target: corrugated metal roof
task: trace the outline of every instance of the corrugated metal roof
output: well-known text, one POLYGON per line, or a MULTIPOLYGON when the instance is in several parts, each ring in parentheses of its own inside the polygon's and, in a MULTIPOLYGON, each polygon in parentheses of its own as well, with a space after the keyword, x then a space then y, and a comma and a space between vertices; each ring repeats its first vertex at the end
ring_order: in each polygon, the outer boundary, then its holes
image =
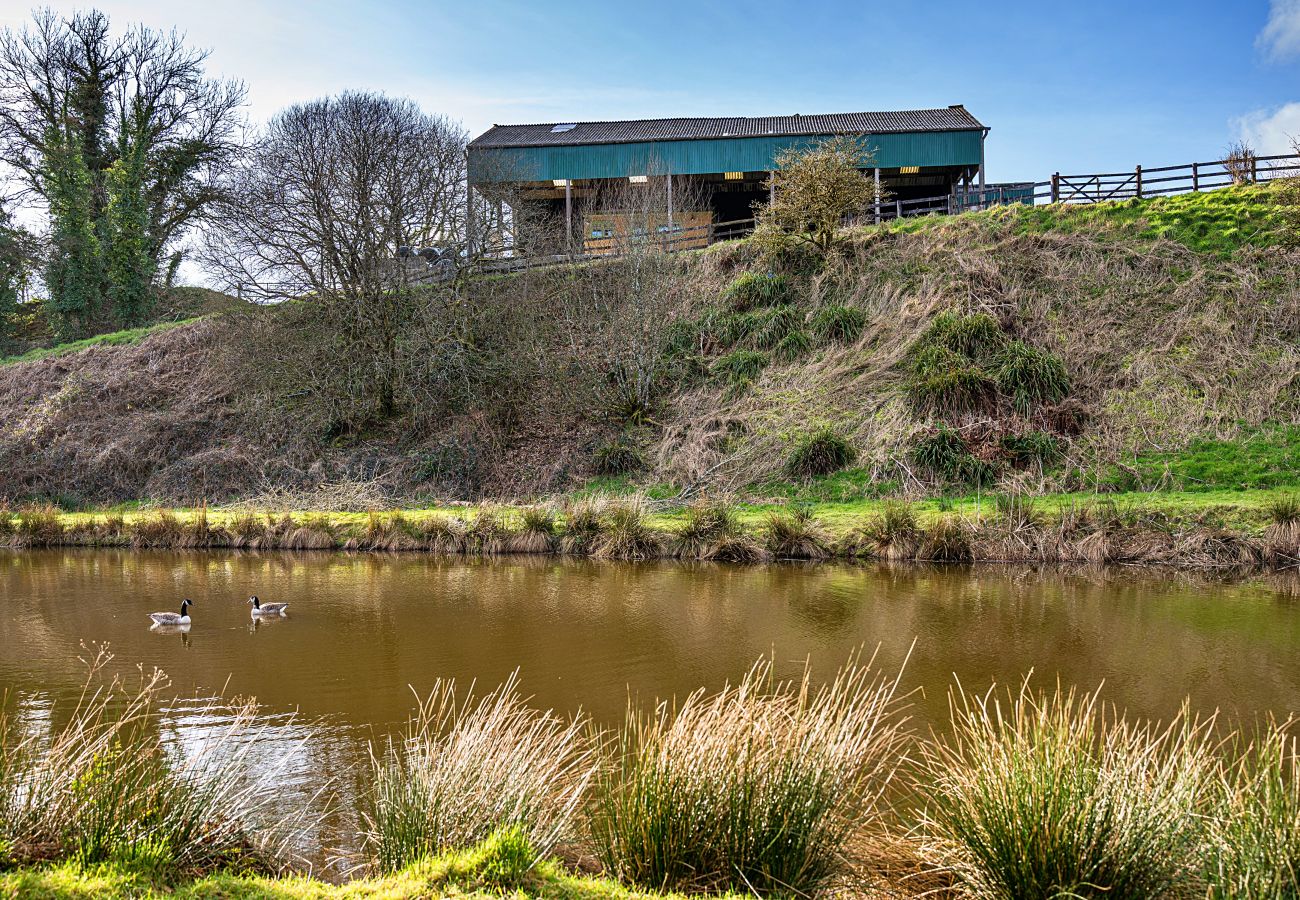
POLYGON ((752 137, 906 133, 983 129, 983 125, 961 105, 935 109, 759 117, 687 118, 494 126, 470 143, 475 148, 561 146, 752 137))

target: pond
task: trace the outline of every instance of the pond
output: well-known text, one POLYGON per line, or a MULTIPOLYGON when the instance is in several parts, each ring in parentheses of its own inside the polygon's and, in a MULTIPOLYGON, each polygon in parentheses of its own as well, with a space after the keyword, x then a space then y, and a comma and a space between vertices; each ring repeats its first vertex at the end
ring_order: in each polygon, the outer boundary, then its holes
POLYGON ((268 720, 264 752, 286 757, 285 787, 307 793, 328 776, 346 781, 367 764, 368 741, 394 732, 439 677, 493 689, 518 669, 523 692, 537 705, 570 714, 581 709, 608 726, 621 723, 629 698, 669 698, 736 679, 759 658, 771 655, 780 674, 798 673, 806 661, 818 676, 829 676, 856 651, 876 652, 879 671, 902 674, 916 728, 944 728, 949 689, 957 679, 970 690, 1018 683, 1032 672, 1034 684, 1103 688, 1103 697, 1134 716, 1167 717, 1188 697, 1194 709, 1248 722, 1300 712, 1300 613, 1295 585, 1277 579, 1235 583, 1138 571, 916 566, 633 564, 526 557, 463 561, 414 555, 54 550, 0 553, 0 689, 29 716, 46 716, 76 700, 96 645, 109 644, 118 670, 159 667, 169 675, 178 698, 164 717, 181 746, 223 723, 212 696, 256 696, 268 720), (194 600, 189 633, 151 631, 148 612, 177 609, 183 596, 194 600), (246 602, 249 595, 291 604, 287 618, 253 621, 246 602))

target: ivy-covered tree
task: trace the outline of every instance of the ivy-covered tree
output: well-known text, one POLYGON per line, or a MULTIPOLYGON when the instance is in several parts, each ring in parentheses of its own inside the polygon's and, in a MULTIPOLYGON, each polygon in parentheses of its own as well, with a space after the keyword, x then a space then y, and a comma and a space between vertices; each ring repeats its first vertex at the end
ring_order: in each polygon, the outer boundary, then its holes
POLYGON ((93 9, 64 17, 48 9, 36 13, 29 27, 0 31, 0 163, 19 175, 35 208, 48 210, 55 251, 46 270, 52 300, 61 322, 70 327, 95 328, 133 322, 147 314, 153 283, 160 272, 174 271, 181 239, 217 198, 221 175, 241 150, 243 84, 205 77, 206 51, 187 48, 182 35, 135 26, 114 37, 107 15, 93 9))
POLYGON ((14 222, 6 210, 0 206, 0 352, 7 352, 13 347, 20 309, 20 305, 30 274, 34 249, 31 236, 14 222))
POLYGON ((64 341, 91 333, 100 317, 103 303, 103 271, 101 257, 101 244, 94 220, 93 181, 85 164, 81 144, 65 134, 62 138, 53 136, 47 142, 48 165, 42 185, 48 202, 51 226, 44 278, 49 297, 46 307, 55 335, 64 341))

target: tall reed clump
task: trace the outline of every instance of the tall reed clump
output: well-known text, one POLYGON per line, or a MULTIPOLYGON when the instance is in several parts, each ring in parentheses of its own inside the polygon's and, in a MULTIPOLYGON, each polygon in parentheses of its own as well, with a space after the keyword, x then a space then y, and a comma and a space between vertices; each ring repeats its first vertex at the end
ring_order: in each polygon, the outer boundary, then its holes
POLYGON ((609 504, 600 519, 600 532, 591 553, 598 558, 632 560, 645 560, 659 557, 663 551, 663 540, 647 523, 644 502, 638 498, 609 504))
POLYGON ((16 523, 11 527, 20 546, 31 547, 46 547, 58 545, 65 535, 65 528, 58 508, 50 504, 25 506, 19 510, 16 523))
POLYGON ((921 545, 923 534, 915 509, 909 504, 899 501, 886 501, 878 514, 874 515, 862 526, 845 535, 841 542, 841 550, 847 555, 895 561, 914 559, 921 545))
POLYGON ((611 875, 645 888, 811 895, 829 887, 852 867, 859 837, 880 821, 883 793, 899 765, 904 722, 896 696, 896 681, 877 677, 868 665, 851 663, 828 685, 815 689, 808 674, 789 682, 775 682, 770 663, 759 663, 737 684, 711 696, 701 691, 691 694, 677 710, 662 703, 650 714, 631 709, 591 809, 591 831, 598 854, 611 875))
POLYGON ((804 507, 797 507, 788 511, 775 511, 768 514, 765 523, 765 537, 766 549, 778 559, 798 559, 821 560, 831 555, 831 537, 816 519, 810 510, 804 507))
POLYGON ((733 508, 718 500, 704 500, 687 508, 684 520, 676 536, 675 555, 681 558, 743 563, 757 562, 765 556, 764 550, 744 531, 733 508))
POLYGON ((969 895, 987 898, 1146 898, 1174 896, 1196 888, 1203 837, 1201 818, 1216 763, 1207 734, 1209 725, 1190 722, 1185 713, 1166 728, 1130 723, 1102 707, 1095 696, 1057 690, 1051 695, 1034 695, 1027 686, 1004 703, 991 692, 976 698, 959 691, 952 697, 952 733, 922 745, 923 854, 947 868, 969 895))
POLYGON ((550 854, 558 841, 565 836, 597 768, 597 756, 588 739, 588 724, 579 717, 565 723, 552 713, 531 709, 519 694, 517 678, 513 676, 498 689, 476 700, 471 693, 459 700, 453 681, 438 681, 429 697, 421 702, 401 740, 390 740, 381 753, 372 752, 373 780, 363 817, 366 825, 365 844, 377 869, 389 873, 438 852, 468 849, 504 829, 518 829, 535 855, 530 863, 550 854))
POLYGON ((1266 552, 1278 562, 1294 562, 1300 559, 1300 495, 1291 494, 1271 499, 1265 506, 1270 522, 1265 533, 1265 542, 1266 552))
POLYGON ((524 507, 520 514, 520 528, 508 539, 507 548, 511 553, 544 554, 551 553, 555 548, 557 539, 555 514, 549 508, 537 506, 524 507))
MULTIPOLYGON (((270 809, 278 794, 266 781, 250 777, 250 755, 257 742, 256 707, 251 703, 236 703, 233 708, 208 711, 226 723, 201 743, 178 750, 165 743, 157 710, 168 682, 160 672, 144 675, 136 686, 101 675, 113 657, 102 651, 92 664, 91 676, 76 706, 49 731, 22 729, 0 710, 0 842, 8 842, 14 859, 71 859, 86 866, 106 862, 158 874, 187 869, 242 868, 271 869, 292 836, 285 817, 276 822, 270 809)), ((266 779, 274 779, 276 764, 258 760, 266 779)), ((299 809, 295 828, 306 824, 299 809)))
POLYGON ((563 511, 563 528, 559 540, 559 548, 562 553, 570 555, 586 555, 594 552, 599 543, 602 531, 602 518, 606 503, 603 498, 585 498, 574 502, 566 502, 563 511))
POLYGON ((1300 747, 1287 726, 1273 726, 1248 745, 1224 771, 1224 805, 1215 818, 1207 878, 1211 886, 1210 897, 1249 900, 1300 896, 1300 747))

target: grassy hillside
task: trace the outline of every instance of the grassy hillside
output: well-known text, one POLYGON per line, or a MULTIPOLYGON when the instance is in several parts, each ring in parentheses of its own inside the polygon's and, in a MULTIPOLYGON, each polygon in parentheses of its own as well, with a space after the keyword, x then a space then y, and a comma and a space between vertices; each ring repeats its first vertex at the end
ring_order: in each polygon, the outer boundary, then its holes
MULTIPOLYGON (((863 501, 897 496, 940 498, 1007 492, 1217 491, 1295 486, 1300 414, 1300 254, 1277 245, 1278 209, 1268 188, 1238 188, 1196 195, 1082 207, 1013 207, 952 218, 926 218, 850 231, 838 255, 823 262, 793 246, 775 255, 743 240, 680 256, 653 272, 658 306, 636 315, 634 261, 545 269, 472 283, 455 360, 413 343, 406 399, 397 417, 339 423, 351 386, 331 373, 328 341, 302 335, 312 313, 306 304, 114 335, 0 365, 0 497, 52 499, 67 504, 263 497, 279 508, 368 508, 486 497, 524 499, 595 488, 741 495, 752 500, 863 501)), ((196 296, 178 315, 207 312, 211 297, 196 296)))

